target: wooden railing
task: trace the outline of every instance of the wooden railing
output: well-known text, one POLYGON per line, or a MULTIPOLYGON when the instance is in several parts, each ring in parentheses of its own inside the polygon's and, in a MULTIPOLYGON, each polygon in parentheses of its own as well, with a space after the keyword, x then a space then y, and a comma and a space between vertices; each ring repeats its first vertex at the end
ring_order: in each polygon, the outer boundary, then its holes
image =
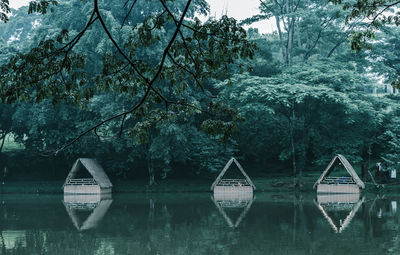
POLYGON ((250 185, 246 179, 222 179, 218 182, 217 186, 250 186, 250 185))
POLYGON ((91 211, 95 209, 99 204, 100 203, 66 203, 66 205, 70 208, 75 210, 86 211, 91 211))
POLYGON ((323 184, 355 184, 355 182, 352 177, 326 177, 320 182, 323 184))
POLYGON ((97 185, 97 182, 92 178, 82 178, 80 179, 69 179, 66 184, 67 185, 97 185))
POLYGON ((243 208, 247 206, 247 204, 251 201, 235 201, 228 200, 224 201, 215 201, 223 208, 243 208))

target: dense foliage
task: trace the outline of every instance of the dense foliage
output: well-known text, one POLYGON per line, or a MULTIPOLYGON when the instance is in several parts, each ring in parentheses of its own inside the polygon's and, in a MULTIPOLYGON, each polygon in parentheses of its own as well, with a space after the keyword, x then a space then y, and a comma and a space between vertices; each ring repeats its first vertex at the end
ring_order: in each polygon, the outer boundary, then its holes
POLYGON ((342 153, 357 165, 382 161, 387 169, 398 166, 400 134, 399 125, 400 96, 386 94, 378 96, 371 91, 380 91, 379 83, 390 83, 399 71, 398 41, 400 30, 396 28, 383 29, 377 34, 376 46, 366 51, 354 52, 350 48, 351 34, 364 25, 346 18, 348 13, 340 14, 341 7, 327 1, 302 0, 298 6, 279 7, 286 1, 262 1, 260 7, 263 14, 247 19, 244 24, 272 17, 277 21, 277 33, 261 35, 254 29, 245 32, 234 19, 223 17, 219 20, 211 19, 203 24, 196 18, 197 13, 207 13, 207 3, 195 0, 188 10, 182 31, 177 29, 179 17, 188 2, 182 0, 166 1, 100 1, 100 10, 94 11, 92 1, 58 1, 51 11, 42 16, 38 14, 25 15, 29 11, 44 12, 49 6, 37 5, 44 1, 35 1, 36 5, 15 10, 7 23, 0 24, 0 100, 0 153, 8 136, 24 147, 23 154, 30 154, 35 159, 53 157, 56 150, 58 160, 70 161, 79 156, 97 157, 112 174, 126 178, 149 175, 151 185, 159 178, 193 176, 206 177, 217 172, 231 156, 239 157, 252 176, 277 172, 300 177, 304 171, 318 169, 326 164, 335 153, 342 153), (132 108, 135 102, 141 102, 138 108, 132 108), (84 25, 89 26, 80 37, 84 25))

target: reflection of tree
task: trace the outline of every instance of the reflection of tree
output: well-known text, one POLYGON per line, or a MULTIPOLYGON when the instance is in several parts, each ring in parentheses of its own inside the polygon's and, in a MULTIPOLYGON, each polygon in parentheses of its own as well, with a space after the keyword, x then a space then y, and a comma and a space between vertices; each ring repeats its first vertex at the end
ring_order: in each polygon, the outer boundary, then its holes
POLYGON ((2 232, 3 231, 0 231, 0 235, 2 247, 1 248, 2 254, 6 254, 6 249, 4 239, 2 232))
POLYGON ((399 214, 390 210, 392 210, 391 205, 392 200, 385 197, 384 195, 382 196, 377 195, 370 205, 368 211, 369 235, 370 240, 379 238, 383 240, 379 245, 380 247, 390 254, 400 254, 400 235, 399 218, 399 214))
POLYGON ((397 242, 400 238, 397 225, 399 214, 394 214, 388 207, 391 200, 379 198, 375 202, 368 200, 354 217, 351 223, 341 235, 334 234, 330 226, 313 203, 313 199, 304 194, 298 194, 273 198, 266 194, 259 194, 241 224, 236 228, 230 228, 207 194, 165 195, 152 194, 152 196, 132 195, 120 198, 114 198, 113 204, 97 228, 82 232, 77 231, 73 226, 61 203, 50 204, 46 202, 40 204, 35 200, 21 205, 7 204, 8 220, 0 219, 2 230, 11 230, 24 231, 26 238, 26 244, 17 246, 12 250, 0 251, 1 254, 55 254, 59 255, 74 254, 165 254, 266 254, 305 254, 335 254, 360 248, 374 254, 382 254, 389 249, 398 255, 399 249, 397 242), (382 219, 377 218, 377 207, 383 208, 382 219), (370 228, 372 235, 364 235, 370 228), (41 208, 40 213, 35 213, 36 208, 41 208))

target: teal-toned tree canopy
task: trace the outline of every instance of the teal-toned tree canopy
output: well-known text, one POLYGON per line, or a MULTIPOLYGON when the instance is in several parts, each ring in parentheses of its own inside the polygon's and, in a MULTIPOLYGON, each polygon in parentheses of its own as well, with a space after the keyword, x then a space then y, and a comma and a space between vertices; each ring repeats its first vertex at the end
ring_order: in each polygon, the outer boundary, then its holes
MULTIPOLYGON (((230 68, 236 60, 253 57, 254 44, 247 40, 245 30, 238 25, 234 19, 225 16, 218 20, 209 20, 203 24, 196 18, 195 13, 207 13, 208 7, 205 1, 180 0, 172 1, 103 1, 99 0, 87 1, 41 1, 31 1, 28 12, 38 12, 44 14, 41 26, 32 37, 33 41, 30 47, 11 56, 8 62, 0 67, 0 101, 8 104, 20 101, 33 101, 37 103, 49 98, 54 106, 60 102, 66 102, 85 107, 95 94, 113 92, 127 95, 132 99, 130 107, 123 107, 87 129, 58 150, 62 150, 89 132, 97 133, 98 128, 111 121, 120 120, 119 136, 123 133, 127 118, 147 119, 147 123, 131 127, 131 132, 141 133, 140 129, 147 129, 155 123, 183 112, 190 114, 208 112, 210 117, 203 121, 211 133, 227 133, 236 118, 233 112, 216 100, 207 86, 213 79, 225 79, 230 77, 230 68), (200 102, 208 99, 208 105, 200 102)), ((7 2, 3 1, 4 11, 7 12, 7 2)))
MULTIPOLYGON (((336 4, 342 4, 342 9, 347 13, 346 18, 346 23, 348 24, 357 19, 362 19, 367 23, 361 30, 353 31, 352 35, 351 48, 358 51, 364 48, 371 49, 375 47, 371 42, 375 39, 377 31, 384 29, 392 30, 394 26, 400 26, 400 13, 399 11, 400 1, 392 0, 355 0, 357 1, 329 0, 336 4)), ((392 85, 400 89, 400 78, 398 72, 394 74, 398 77, 392 80, 392 85)))

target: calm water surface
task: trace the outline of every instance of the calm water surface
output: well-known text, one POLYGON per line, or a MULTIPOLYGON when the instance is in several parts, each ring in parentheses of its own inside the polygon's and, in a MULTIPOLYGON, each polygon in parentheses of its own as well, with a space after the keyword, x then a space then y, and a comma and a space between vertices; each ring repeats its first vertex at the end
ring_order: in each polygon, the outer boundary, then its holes
POLYGON ((254 199, 240 198, 215 198, 206 193, 198 194, 171 194, 160 195, 150 194, 118 195, 100 200, 95 197, 64 197, 60 195, 4 195, 0 197, 1 254, 187 254, 400 254, 399 209, 400 197, 379 196, 347 197, 318 197, 314 194, 256 194, 254 199))

